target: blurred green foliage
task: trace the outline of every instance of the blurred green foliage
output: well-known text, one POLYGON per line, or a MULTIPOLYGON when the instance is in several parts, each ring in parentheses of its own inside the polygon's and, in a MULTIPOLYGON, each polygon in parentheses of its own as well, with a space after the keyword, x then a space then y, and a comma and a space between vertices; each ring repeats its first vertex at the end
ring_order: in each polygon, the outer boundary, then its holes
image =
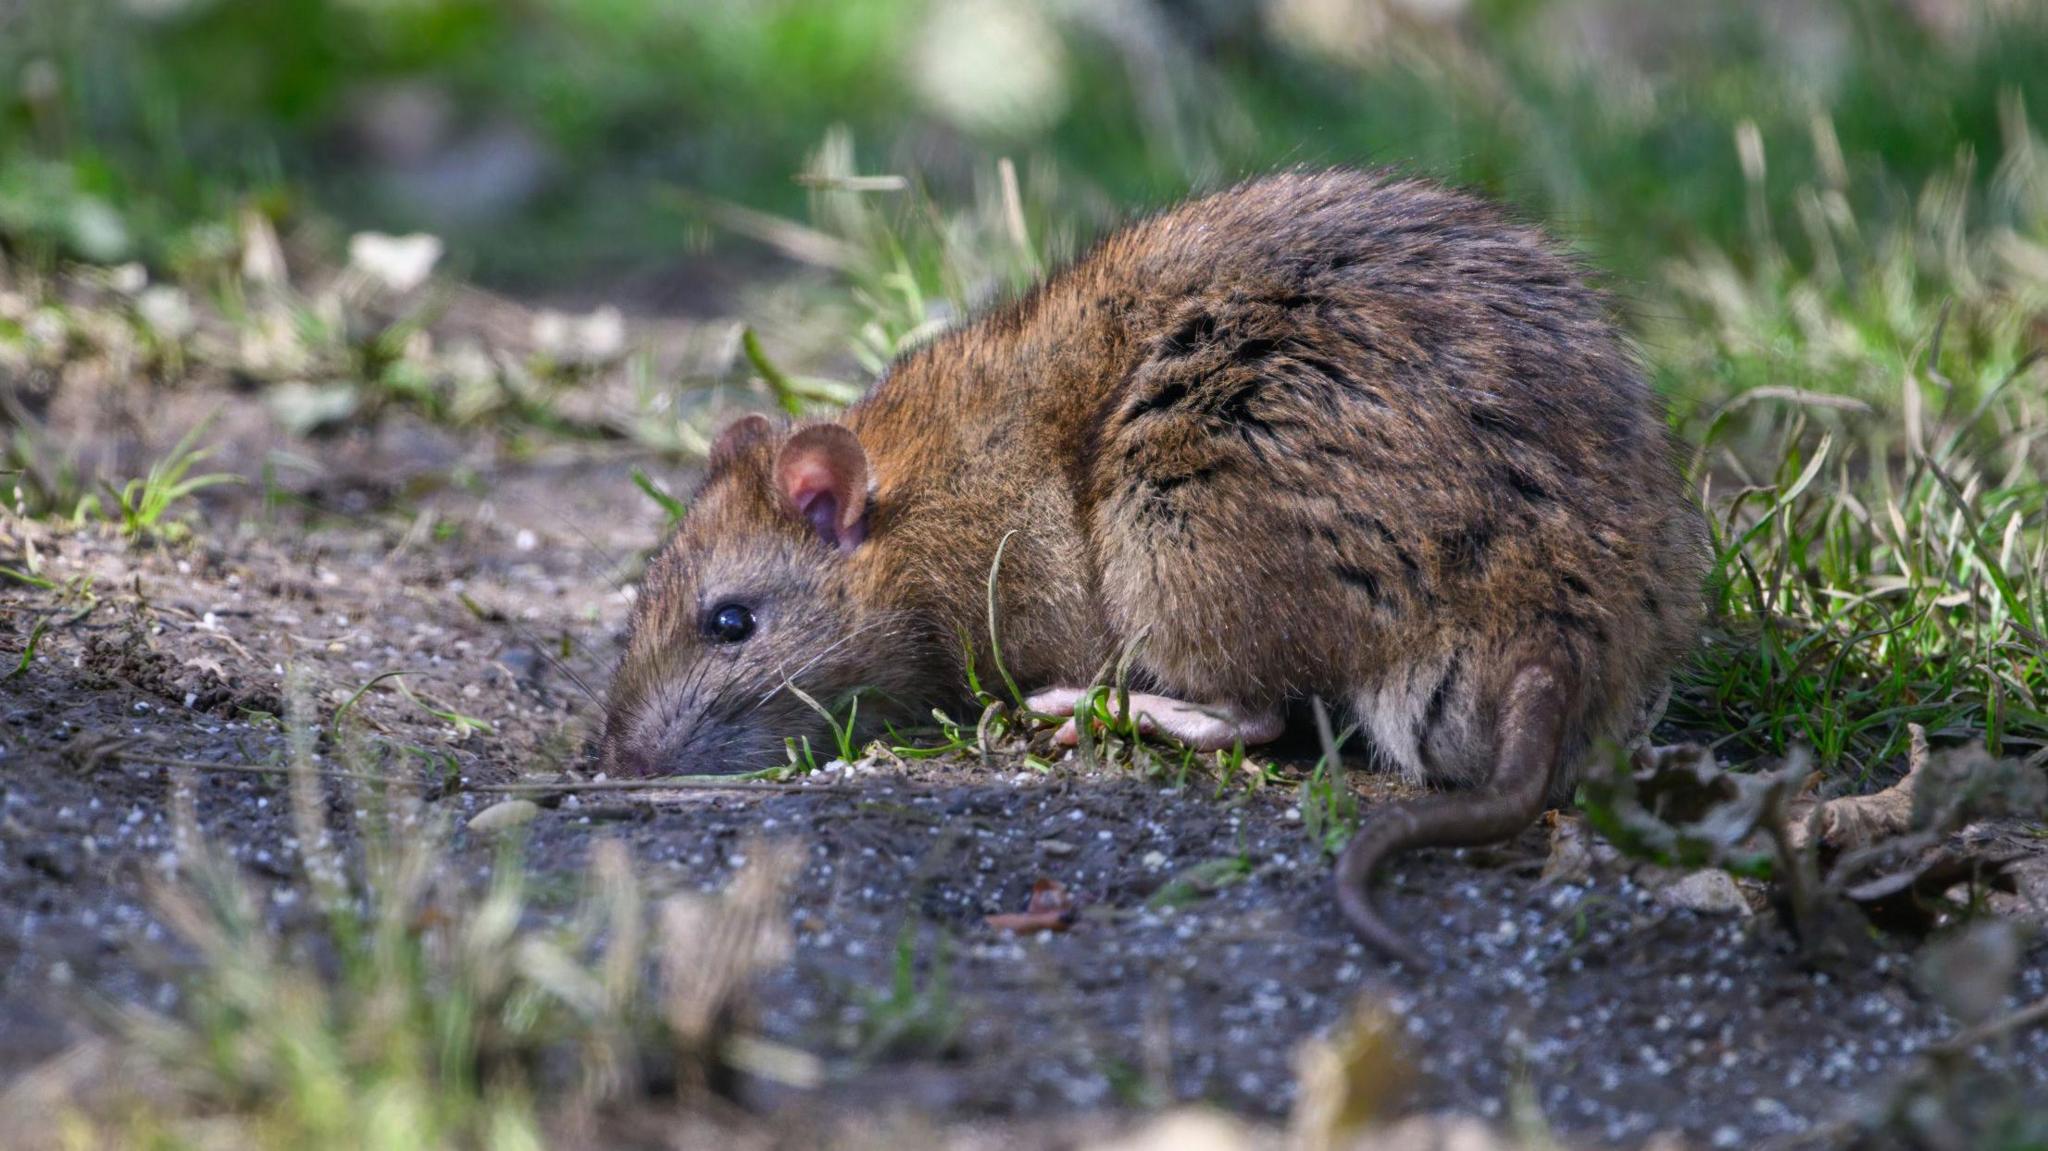
POLYGON ((2048 94, 2048 22, 2037 5, 1956 0, 1802 0, 1647 5, 1613 0, 1245 0, 1134 0, 1113 4, 1020 0, 0 0, 0 238, 14 250, 167 260, 181 230, 257 197, 275 214, 306 204, 355 226, 428 227, 445 234, 485 278, 529 280, 667 259, 704 241, 703 231, 655 193, 672 185, 794 214, 804 194, 789 178, 831 125, 850 127, 869 170, 914 170, 938 184, 962 184, 990 151, 1013 155, 1069 209, 1097 217, 1282 163, 1392 162, 1479 187, 1554 223, 1623 277, 1640 278, 1701 242, 1732 247, 1758 220, 1733 144, 1738 125, 1753 120, 1768 166, 1762 217, 1791 232, 1794 190, 1818 181, 1810 121, 1829 115, 1862 213, 1903 212, 1922 183, 1966 150, 1997 155, 2001 93, 2039 110, 2048 94))

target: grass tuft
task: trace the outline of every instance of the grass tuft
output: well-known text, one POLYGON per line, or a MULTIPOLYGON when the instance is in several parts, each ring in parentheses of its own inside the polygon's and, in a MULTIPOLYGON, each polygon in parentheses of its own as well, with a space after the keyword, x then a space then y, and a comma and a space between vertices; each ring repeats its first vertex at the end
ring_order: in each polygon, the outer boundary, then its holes
MULTIPOLYGON (((151 465, 145 476, 131 480, 116 489, 110 485, 105 489, 112 510, 104 512, 131 539, 179 540, 191 534, 189 526, 169 518, 170 510, 197 492, 210 487, 240 483, 241 477, 226 473, 192 475, 191 470, 211 456, 215 449, 197 447, 197 440, 206 426, 204 421, 188 431, 166 456, 151 465)), ((80 504, 73 518, 80 521, 104 513, 97 496, 87 496, 80 504)))
POLYGON ((1674 267, 1670 279, 1694 326, 1664 363, 1666 378, 1697 381, 1680 392, 1681 422, 1698 445, 1694 469, 1716 533, 1716 568, 1710 587, 1714 627, 1678 698, 1678 721, 1738 750, 1781 756, 1797 745, 1811 746, 1822 768, 1864 777, 1903 755, 1911 722, 1948 741, 1981 736, 1995 754, 2048 748, 2048 646, 2041 617, 2048 559, 2040 444, 2048 440, 2048 374, 2032 341, 2048 313, 2048 265, 2012 259, 2012 252, 2048 252, 2048 181, 2030 161, 2004 168, 2005 217, 1991 229, 1970 228, 1953 177, 1929 184, 1912 225, 1888 230, 1857 223, 1841 200, 1817 189, 1815 234, 1803 263, 1764 236, 1743 274, 1729 257, 1707 255, 1674 267))
POLYGON ((179 773, 172 800, 180 873, 153 888, 158 917, 197 955, 185 973, 186 1001, 175 1018, 132 1006, 120 1016, 128 1053, 153 1094, 147 1107, 120 1107, 119 1083, 94 1085, 86 1129, 107 1146, 540 1147, 554 1144, 553 1131, 590 1129, 612 1107, 714 1089, 737 1069, 811 1086, 817 1061, 745 1030, 747 994, 756 971, 785 959, 789 945, 782 893, 801 862, 801 853, 756 843, 722 896, 649 896, 622 844, 595 844, 583 893, 567 914, 541 914, 515 838, 501 840, 481 890, 470 887, 441 816, 400 787, 360 784, 341 810, 366 811, 344 837, 333 827, 310 732, 330 726, 345 757, 357 754, 348 727, 305 723, 303 691, 294 691, 290 795, 313 922, 285 941, 262 894, 202 837, 190 779, 179 773))

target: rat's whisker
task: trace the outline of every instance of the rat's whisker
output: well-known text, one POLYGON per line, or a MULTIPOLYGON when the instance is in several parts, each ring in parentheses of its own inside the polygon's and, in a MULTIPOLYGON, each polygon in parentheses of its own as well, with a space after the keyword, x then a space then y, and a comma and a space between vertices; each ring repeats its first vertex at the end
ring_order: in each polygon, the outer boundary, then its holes
POLYGON ((758 710, 801 676, 822 661, 843 648, 852 641, 869 634, 884 626, 893 626, 893 620, 885 618, 856 629, 811 657, 794 671, 784 673, 781 680, 760 697, 749 711, 758 710))

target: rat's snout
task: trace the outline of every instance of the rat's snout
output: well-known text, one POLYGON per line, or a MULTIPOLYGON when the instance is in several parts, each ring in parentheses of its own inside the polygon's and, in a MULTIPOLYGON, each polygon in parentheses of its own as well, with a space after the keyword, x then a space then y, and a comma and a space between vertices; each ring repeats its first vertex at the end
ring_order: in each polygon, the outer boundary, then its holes
POLYGON ((608 719, 604 749, 605 769, 611 774, 631 778, 688 775, 737 774, 772 766, 781 761, 781 741, 747 717, 722 715, 686 699, 662 698, 669 693, 656 693, 654 698, 622 706, 616 702, 608 719))
POLYGON ((754 734, 713 721, 677 725, 641 724, 642 730, 630 732, 611 742, 606 769, 610 774, 632 778, 686 775, 737 774, 773 765, 758 753, 765 741, 754 734))
POLYGON ((809 737, 815 746, 825 735, 820 720, 796 704, 793 694, 755 682, 763 677, 731 675, 734 669, 699 660, 657 669, 629 660, 612 687, 600 752, 606 773, 631 778, 689 775, 738 774, 781 765, 788 760, 785 737, 809 737))

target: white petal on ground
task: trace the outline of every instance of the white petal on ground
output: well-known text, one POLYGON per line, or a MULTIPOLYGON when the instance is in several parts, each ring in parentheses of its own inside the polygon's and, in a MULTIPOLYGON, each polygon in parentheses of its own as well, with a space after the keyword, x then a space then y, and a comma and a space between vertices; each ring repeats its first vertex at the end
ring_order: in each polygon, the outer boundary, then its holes
POLYGON ((444 246, 438 237, 423 233, 395 236, 365 231, 352 236, 349 246, 349 260, 352 267, 365 274, 392 293, 405 294, 425 283, 443 254, 444 246))
POLYGON ((165 285, 155 285, 142 290, 136 301, 137 314, 157 338, 167 341, 177 341, 192 333, 196 326, 196 319, 189 299, 181 289, 165 285))

